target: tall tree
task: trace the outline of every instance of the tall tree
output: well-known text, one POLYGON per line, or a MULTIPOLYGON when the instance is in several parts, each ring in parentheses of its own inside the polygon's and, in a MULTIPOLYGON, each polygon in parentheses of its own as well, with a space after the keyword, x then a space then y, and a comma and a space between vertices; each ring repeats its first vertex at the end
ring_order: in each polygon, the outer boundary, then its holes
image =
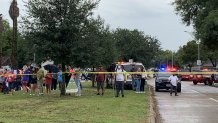
POLYGON ((197 38, 200 38, 203 43, 211 49, 216 49, 216 47, 214 46, 218 45, 218 26, 217 19, 218 1, 216 0, 176 0, 172 3, 175 7, 177 14, 179 14, 182 18, 183 22, 188 25, 194 24, 193 25, 197 33, 196 34, 197 38))
POLYGON ((84 27, 88 24, 90 18, 93 13, 92 10, 97 7, 98 1, 94 0, 29 0, 26 5, 27 9, 27 17, 22 19, 24 19, 25 29, 24 33, 32 44, 36 45, 37 55, 42 58, 48 56, 58 63, 67 64, 71 63, 75 59, 79 58, 79 56, 73 58, 75 49, 80 50, 76 42, 78 42, 81 37, 80 33, 83 32, 84 27))
POLYGON ((130 60, 128 59, 133 59, 134 61, 138 61, 143 63, 146 67, 149 67, 151 65, 152 61, 155 57, 160 49, 160 44, 158 40, 157 39, 150 36, 145 36, 144 33, 137 30, 119 29, 118 27, 118 29, 114 31, 114 39, 116 40, 117 44, 116 44, 119 56, 119 59, 126 61, 130 60))

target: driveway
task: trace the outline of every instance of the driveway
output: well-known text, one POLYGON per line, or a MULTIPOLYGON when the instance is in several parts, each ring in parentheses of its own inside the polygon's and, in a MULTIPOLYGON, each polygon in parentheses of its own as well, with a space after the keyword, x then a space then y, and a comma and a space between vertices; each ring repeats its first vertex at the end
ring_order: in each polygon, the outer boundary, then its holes
MULTIPOLYGON (((163 121, 163 123, 218 123, 218 88, 206 86, 203 84, 193 85, 192 82, 188 81, 182 81, 182 92, 178 94, 180 95, 178 96, 170 96, 169 92, 164 90, 159 92, 155 92, 155 98, 156 98, 160 114, 163 121)), ((154 79, 148 80, 148 84, 154 86, 154 79)))

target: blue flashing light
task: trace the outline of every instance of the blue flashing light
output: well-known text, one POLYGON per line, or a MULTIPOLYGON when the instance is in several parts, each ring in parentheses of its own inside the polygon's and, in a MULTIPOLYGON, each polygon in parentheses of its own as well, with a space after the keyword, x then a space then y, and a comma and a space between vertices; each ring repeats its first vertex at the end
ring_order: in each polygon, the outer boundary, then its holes
POLYGON ((166 70, 166 68, 162 67, 160 69, 161 72, 165 72, 166 70))

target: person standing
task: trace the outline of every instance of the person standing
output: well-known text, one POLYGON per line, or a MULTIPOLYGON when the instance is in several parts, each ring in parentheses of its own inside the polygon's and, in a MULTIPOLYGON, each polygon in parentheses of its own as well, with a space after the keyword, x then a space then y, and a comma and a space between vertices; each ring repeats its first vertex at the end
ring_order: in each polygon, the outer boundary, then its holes
POLYGON ((28 68, 25 64, 25 66, 23 66, 24 76, 23 74, 22 80, 22 84, 23 94, 27 93, 27 87, 28 89, 27 85, 29 81, 29 75, 30 73, 28 68))
POLYGON ((7 75, 8 73, 6 81, 8 83, 9 93, 10 91, 13 96, 14 91, 14 84, 15 80, 14 76, 12 72, 8 72, 7 75))
POLYGON ((168 79, 170 81, 171 85, 170 95, 172 96, 173 90, 175 91, 175 96, 179 96, 177 94, 177 84, 179 80, 177 76, 175 74, 171 75, 168 79))
POLYGON ((39 97, 41 95, 43 95, 43 84, 44 72, 43 67, 42 69, 41 65, 39 65, 39 69, 37 73, 37 83, 38 93, 39 97))
MULTIPOLYGON (((97 95, 100 95, 100 87, 102 90, 102 94, 101 94, 103 97, 104 93, 104 83, 106 79, 106 74, 102 73, 98 73, 95 77, 95 79, 97 83, 97 95)), ((102 66, 99 66, 99 69, 95 72, 105 72, 105 71, 102 66)))
POLYGON ((124 82, 126 81, 125 78, 126 78, 124 73, 121 72, 125 72, 121 65, 118 65, 116 71, 115 69, 116 75, 115 75, 116 89, 116 93, 115 97, 119 97, 120 90, 121 92, 122 97, 124 97, 124 82))
POLYGON ((76 96, 81 96, 81 77, 80 68, 79 68, 74 72, 76 72, 75 75, 75 82, 78 90, 76 96))
MULTIPOLYGON (((135 74, 135 78, 134 78, 136 85, 136 93, 140 93, 141 80, 142 76, 141 74, 135 74)), ((141 70, 142 69, 138 68, 137 72, 141 72, 141 70)))
POLYGON ((31 86, 30 91, 30 95, 35 95, 35 94, 37 87, 37 78, 36 74, 37 72, 37 68, 33 67, 31 70, 30 83, 30 88, 31 86))
MULTIPOLYGON (((141 93, 144 93, 144 88, 147 77, 148 76, 144 73, 142 73, 141 81, 140 90, 141 93)), ((141 71, 142 72, 146 72, 144 68, 142 66, 141 71)))
POLYGON ((51 90, 56 90, 57 88, 57 74, 53 72, 52 73, 52 81, 51 90))
POLYGON ((59 67, 59 72, 57 74, 57 81, 59 85, 60 92, 60 96, 61 96, 65 95, 66 91, 65 92, 66 89, 65 88, 66 86, 64 80, 63 82, 62 69, 60 65, 59 67))
MULTIPOLYGON (((132 76, 132 89, 135 90, 136 90, 136 80, 135 82, 136 75, 134 74, 130 75, 132 76)), ((132 70, 131 68, 130 72, 137 72, 137 68, 136 70, 134 63, 132 66, 132 70)))
POLYGON ((49 70, 45 77, 45 83, 46 89, 46 93, 49 94, 51 93, 51 89, 52 79, 52 75, 51 70, 49 70))

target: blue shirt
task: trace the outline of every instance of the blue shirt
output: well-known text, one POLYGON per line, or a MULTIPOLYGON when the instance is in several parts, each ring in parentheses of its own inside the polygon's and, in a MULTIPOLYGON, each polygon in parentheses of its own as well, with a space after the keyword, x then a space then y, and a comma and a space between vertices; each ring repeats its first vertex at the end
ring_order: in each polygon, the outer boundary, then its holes
POLYGON ((63 82, 62 73, 62 71, 59 71, 57 74, 58 78, 58 82, 63 82))
MULTIPOLYGON (((23 75, 23 77, 22 81, 30 82, 29 81, 29 75, 23 75)), ((25 70, 24 73, 25 74, 30 74, 30 71, 29 70, 25 70)))

